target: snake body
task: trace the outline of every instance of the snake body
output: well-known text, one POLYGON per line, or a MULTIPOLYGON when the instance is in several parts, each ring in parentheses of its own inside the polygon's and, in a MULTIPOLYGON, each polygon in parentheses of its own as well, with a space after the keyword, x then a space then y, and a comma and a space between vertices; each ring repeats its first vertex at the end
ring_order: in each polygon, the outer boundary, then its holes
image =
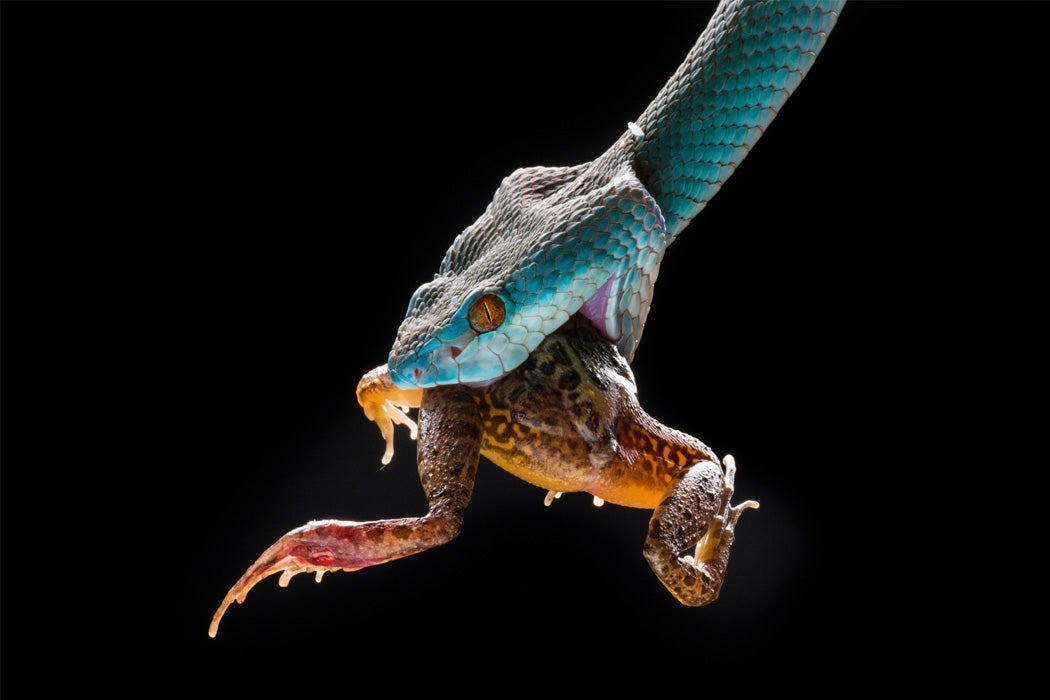
POLYGON ((722 0, 687 56, 639 118, 604 153, 592 161, 571 167, 532 167, 519 169, 504 179, 484 213, 454 239, 433 280, 420 286, 412 297, 387 361, 392 382, 404 390, 452 384, 486 385, 517 368, 544 339, 578 313, 587 318, 630 362, 641 337, 665 250, 715 194, 749 152, 809 70, 837 20, 845 0, 722 0))

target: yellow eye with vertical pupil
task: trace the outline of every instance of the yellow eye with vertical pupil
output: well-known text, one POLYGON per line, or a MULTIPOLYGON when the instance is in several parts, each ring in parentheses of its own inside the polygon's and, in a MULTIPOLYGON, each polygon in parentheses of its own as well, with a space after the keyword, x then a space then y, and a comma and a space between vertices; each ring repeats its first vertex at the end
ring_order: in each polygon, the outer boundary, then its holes
POLYGON ((503 323, 506 313, 504 301, 497 295, 493 294, 484 294, 472 302, 467 312, 467 319, 472 329, 478 333, 485 333, 495 330, 503 323))

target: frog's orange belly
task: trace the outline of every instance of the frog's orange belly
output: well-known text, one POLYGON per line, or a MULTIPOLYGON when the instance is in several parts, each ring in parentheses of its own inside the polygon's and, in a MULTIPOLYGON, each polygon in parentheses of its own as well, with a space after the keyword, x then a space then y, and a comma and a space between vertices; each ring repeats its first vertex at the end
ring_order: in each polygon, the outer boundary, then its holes
POLYGON ((490 444, 483 444, 482 455, 509 473, 537 487, 557 492, 587 492, 607 502, 634 508, 654 509, 660 502, 674 479, 672 472, 663 470, 650 472, 629 468, 621 460, 613 460, 596 466, 588 457, 575 454, 537 455, 530 450, 528 444, 518 445, 516 449, 495 448, 490 444))

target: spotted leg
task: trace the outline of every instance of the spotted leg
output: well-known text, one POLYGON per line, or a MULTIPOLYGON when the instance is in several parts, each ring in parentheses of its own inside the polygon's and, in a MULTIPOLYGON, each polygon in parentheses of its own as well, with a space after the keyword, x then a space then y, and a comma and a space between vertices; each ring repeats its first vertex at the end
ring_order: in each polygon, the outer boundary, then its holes
POLYGON ((448 542, 459 533, 464 512, 471 498, 479 459, 481 427, 475 402, 460 386, 434 388, 423 393, 419 416, 420 432, 417 459, 421 483, 430 508, 425 516, 361 522, 332 520, 313 521, 284 535, 263 553, 230 590, 213 617, 208 634, 214 638, 223 614, 233 602, 243 603, 248 592, 263 579, 281 573, 279 584, 284 588, 295 574, 314 572, 318 580, 325 571, 352 571, 411 555, 448 542))
POLYGON ((716 462, 704 460, 691 467, 669 490, 667 495, 653 513, 643 553, 653 571, 672 594, 683 604, 694 606, 706 605, 717 599, 722 585, 738 518, 744 510, 759 507, 758 501, 749 500, 733 507, 730 502, 734 492, 735 460, 728 454, 724 459, 725 474, 716 462), (692 554, 681 555, 692 548, 692 554))

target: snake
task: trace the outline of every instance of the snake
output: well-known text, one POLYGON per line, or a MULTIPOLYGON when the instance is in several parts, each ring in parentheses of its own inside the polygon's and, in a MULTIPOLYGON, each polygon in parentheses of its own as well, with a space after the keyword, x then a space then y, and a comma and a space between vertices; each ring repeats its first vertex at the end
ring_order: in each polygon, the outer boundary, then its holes
POLYGON ((649 105, 602 155, 575 166, 539 166, 519 168, 503 179, 482 215, 455 237, 433 278, 414 291, 386 362, 392 383, 405 391, 454 384, 486 386, 519 367, 545 338, 577 314, 586 318, 630 362, 639 344, 653 298, 654 287, 665 251, 713 197, 750 152, 814 64, 841 12, 846 0, 721 0, 695 44, 649 105))
POLYGON ((226 609, 262 580, 280 572, 282 587, 297 574, 356 570, 424 551, 456 537, 471 496, 480 456, 548 492, 547 503, 565 491, 588 491, 598 502, 653 509, 643 553, 660 580, 683 605, 703 606, 718 598, 740 513, 759 506, 752 499, 733 506, 735 461, 729 454, 721 460, 703 442, 657 421, 641 407, 629 363, 640 340, 663 254, 745 158, 807 73, 837 19, 845 0, 721 0, 695 46, 640 117, 598 158, 572 167, 523 167, 504 179, 483 214, 455 238, 433 279, 415 290, 387 361, 362 377, 357 394, 366 416, 377 423, 387 443, 384 465, 393 457, 393 423, 406 425, 419 440, 416 463, 429 506, 426 516, 366 521, 317 520, 288 532, 266 550, 228 592, 208 628, 213 637, 226 609), (419 407, 419 426, 403 411, 419 407))

